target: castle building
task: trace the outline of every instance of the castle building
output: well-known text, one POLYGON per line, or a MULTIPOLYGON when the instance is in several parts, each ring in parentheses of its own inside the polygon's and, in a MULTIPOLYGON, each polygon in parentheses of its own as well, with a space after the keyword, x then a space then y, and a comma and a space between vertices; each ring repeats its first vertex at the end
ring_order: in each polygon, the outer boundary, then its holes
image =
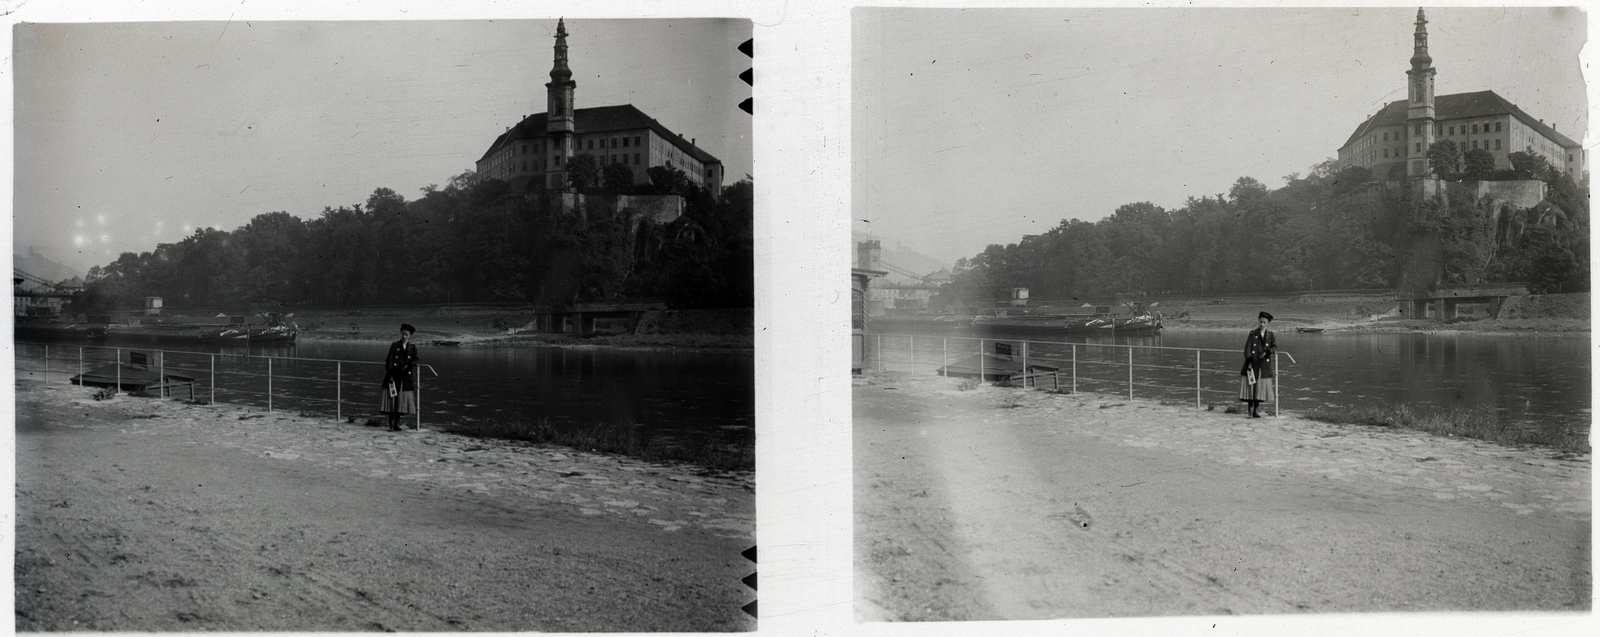
POLYGON ((476 178, 482 180, 494 178, 510 182, 516 190, 565 190, 568 184, 567 168, 574 156, 591 155, 601 168, 617 163, 632 170, 634 184, 650 183, 646 170, 654 166, 671 166, 683 171, 690 181, 716 195, 722 189, 723 169, 722 162, 630 104, 584 108, 575 108, 576 85, 569 67, 564 19, 558 21, 553 64, 546 94, 546 112, 529 115, 496 139, 476 164, 476 178))
POLYGON ((1581 146, 1490 90, 1434 96, 1435 69, 1428 51, 1425 13, 1419 7, 1414 32, 1414 51, 1408 76, 1408 99, 1392 102, 1358 126, 1338 152, 1338 168, 1367 167, 1375 179, 1421 178, 1430 175, 1426 152, 1435 141, 1452 140, 1463 153, 1475 149, 1488 150, 1494 157, 1496 170, 1510 168, 1509 153, 1521 151, 1542 155, 1551 165, 1571 175, 1581 175, 1586 169, 1586 155, 1581 146))

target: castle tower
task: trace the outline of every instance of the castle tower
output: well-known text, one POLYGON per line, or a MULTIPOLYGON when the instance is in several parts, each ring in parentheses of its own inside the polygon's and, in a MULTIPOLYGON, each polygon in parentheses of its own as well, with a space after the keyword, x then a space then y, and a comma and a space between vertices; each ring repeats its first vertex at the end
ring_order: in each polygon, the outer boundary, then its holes
POLYGON ((573 155, 573 137, 575 132, 574 101, 576 84, 571 78, 572 74, 568 64, 568 46, 566 42, 566 34, 563 18, 558 20, 553 66, 550 72, 551 82, 547 83, 546 139, 549 155, 547 163, 545 186, 551 190, 565 190, 567 183, 566 167, 573 155))
POLYGON ((1427 152, 1436 137, 1434 81, 1436 70, 1431 65, 1432 61, 1427 46, 1426 18, 1423 9, 1419 8, 1415 25, 1414 40, 1414 53, 1410 60, 1412 68, 1408 71, 1407 148, 1407 176, 1411 178, 1421 178, 1429 175, 1427 152))

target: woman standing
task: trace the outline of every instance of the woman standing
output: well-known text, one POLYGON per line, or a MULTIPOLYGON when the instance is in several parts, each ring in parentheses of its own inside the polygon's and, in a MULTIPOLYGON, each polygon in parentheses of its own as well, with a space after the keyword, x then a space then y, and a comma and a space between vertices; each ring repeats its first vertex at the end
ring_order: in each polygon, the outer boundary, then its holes
POLYGON ((401 416, 416 413, 415 382, 413 374, 418 355, 416 346, 409 341, 416 329, 408 324, 402 324, 400 328, 401 339, 390 345, 385 364, 386 372, 382 385, 380 405, 380 412, 389 415, 389 431, 400 431, 399 420, 401 416))
POLYGON ((1274 333, 1267 328, 1274 317, 1263 310, 1258 316, 1259 327, 1249 333, 1245 347, 1245 359, 1241 374, 1241 380, 1239 400, 1247 403, 1249 407, 1249 418, 1259 418, 1258 408, 1261 403, 1276 400, 1274 358, 1276 346, 1274 333))

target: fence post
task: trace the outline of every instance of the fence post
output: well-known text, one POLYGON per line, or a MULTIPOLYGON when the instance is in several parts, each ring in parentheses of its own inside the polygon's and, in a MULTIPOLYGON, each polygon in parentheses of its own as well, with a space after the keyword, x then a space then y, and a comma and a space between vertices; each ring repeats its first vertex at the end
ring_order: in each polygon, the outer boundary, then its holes
POLYGON ((121 348, 116 348, 116 374, 117 384, 116 391, 120 393, 122 391, 121 382, 121 348))
POLYGON ((44 345, 44 369, 42 377, 44 384, 48 386, 48 377, 49 369, 48 365, 49 357, 49 345, 44 345))
POLYGON ((1133 347, 1129 346, 1127 350, 1128 354, 1128 386, 1129 398, 1131 401, 1134 397, 1133 388, 1133 347))
POLYGON ((1028 341, 1021 341, 1022 357, 1022 372, 1023 388, 1028 389, 1028 381, 1027 350, 1028 341))
POLYGON ((1072 346, 1072 394, 1076 395, 1078 393, 1077 388, 1077 352, 1078 350, 1076 342, 1072 346))
POLYGON ((914 368, 916 361, 915 336, 914 335, 907 337, 909 338, 910 362, 914 368))
POLYGON ((416 414, 415 425, 414 429, 420 431, 421 415, 421 406, 422 402, 421 395, 422 376, 420 368, 414 368, 412 373, 416 376, 415 384, 416 388, 414 396, 416 403, 415 408, 416 414))
POLYGON ((336 363, 336 420, 342 420, 342 360, 336 363))
POLYGON ((1283 374, 1281 370, 1280 362, 1278 352, 1273 351, 1273 369, 1275 373, 1274 384, 1274 417, 1279 416, 1281 403, 1282 385, 1281 381, 1283 374))
POLYGON ((1201 367, 1201 353, 1197 348, 1195 355, 1196 405, 1198 409, 1202 407, 1200 365, 1201 367))
POLYGON ((272 381, 273 371, 272 358, 267 356, 268 366, 268 385, 267 390, 268 408, 270 414, 273 410, 272 397, 272 381))
POLYGON ((979 341, 979 352, 978 354, 980 366, 980 372, 979 379, 980 383, 985 382, 986 378, 986 358, 986 348, 984 339, 980 338, 979 341))
POLYGON ((158 364, 159 374, 158 385, 160 389, 158 390, 160 397, 167 398, 166 376, 164 372, 164 352, 158 351, 158 364))
POLYGON ((216 381, 216 354, 211 354, 210 387, 210 399, 208 404, 215 405, 216 381))
POLYGON ((79 385, 82 386, 83 382, 84 367, 83 364, 83 347, 78 347, 78 355, 79 385))
POLYGON ((941 370, 945 378, 948 378, 948 338, 942 338, 941 370))

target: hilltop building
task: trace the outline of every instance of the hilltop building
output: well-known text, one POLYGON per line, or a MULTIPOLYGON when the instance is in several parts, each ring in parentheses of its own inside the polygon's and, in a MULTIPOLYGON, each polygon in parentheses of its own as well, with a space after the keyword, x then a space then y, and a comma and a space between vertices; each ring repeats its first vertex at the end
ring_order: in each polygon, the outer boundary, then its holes
POLYGON ((671 166, 683 171, 690 181, 714 194, 721 192, 724 165, 717 159, 630 104, 584 108, 575 108, 576 82, 572 80, 564 20, 558 20, 553 63, 546 92, 547 112, 529 115, 496 139, 476 164, 476 178, 480 180, 494 178, 510 182, 515 191, 562 191, 568 189, 567 167, 574 156, 591 155, 601 167, 618 164, 631 168, 635 185, 649 183, 647 168, 655 166, 671 166))
POLYGON ((1462 151, 1485 149, 1494 155, 1496 169, 1510 169, 1509 153, 1521 151, 1542 155, 1553 166, 1577 177, 1586 170, 1586 156, 1583 147, 1490 90, 1434 96, 1435 71, 1428 50, 1425 12, 1419 8, 1415 24, 1414 47, 1408 83, 1408 99, 1392 102, 1358 126, 1338 152, 1338 168, 1367 167, 1375 179, 1394 180, 1429 176, 1427 153, 1430 145, 1439 140, 1453 140, 1462 151))

